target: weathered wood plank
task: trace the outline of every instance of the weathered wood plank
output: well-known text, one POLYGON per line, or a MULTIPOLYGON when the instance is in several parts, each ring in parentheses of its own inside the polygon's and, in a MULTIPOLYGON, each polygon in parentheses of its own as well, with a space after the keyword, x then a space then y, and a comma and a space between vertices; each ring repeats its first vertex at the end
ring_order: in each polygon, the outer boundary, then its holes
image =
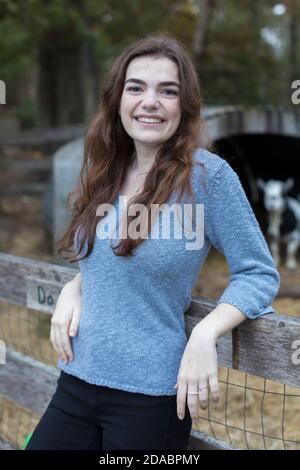
MULTIPOLYGON (((300 319, 295 317, 273 314, 269 314, 254 320, 247 320, 232 331, 218 340, 218 356, 219 364, 262 377, 274 380, 292 386, 300 387, 300 319)), ((29 260, 10 255, 0 254, 0 298, 22 305, 49 313, 53 312, 60 289, 66 282, 73 278, 78 271, 67 267, 43 262, 29 260)), ((203 297, 193 297, 189 311, 185 315, 186 334, 188 338, 196 324, 215 307, 216 302, 203 297)))
MULTIPOLYGON (((28 285, 28 278, 34 278, 39 279, 44 282, 48 282, 51 284, 59 284, 62 286, 74 277, 78 271, 77 269, 67 267, 56 264, 53 264, 40 261, 36 261, 11 255, 0 253, 0 298, 19 305, 29 306, 26 301, 32 297, 27 291, 28 285)), ((38 302, 38 293, 36 290, 36 297, 38 302)))
POLYGON ((13 402, 31 411, 40 415, 44 412, 56 388, 56 382, 59 375, 59 370, 32 359, 17 352, 8 350, 6 357, 6 364, 0 367, 0 395, 13 402))
POLYGON ((27 182, 21 183, 21 182, 17 184, 19 185, 9 186, 2 186, 0 189, 0 196, 21 196, 28 195, 26 196, 42 195, 45 191, 47 186, 47 182, 27 182))
MULTIPOLYGON (((296 317, 276 314, 267 314, 253 321, 248 319, 233 330, 234 341, 231 342, 231 354, 230 351, 230 342, 228 337, 224 342, 225 337, 220 339, 218 350, 218 358, 220 365, 228 367, 293 386, 300 387, 300 319, 296 317)), ((192 328, 199 321, 212 309, 214 304, 208 299, 200 298, 193 298, 190 309, 190 314, 189 318, 192 328)))
POLYGON ((11 444, 1 439, 0 440, 0 450, 16 450, 11 444))
POLYGON ((21 173, 25 176, 29 177, 34 173, 38 172, 39 173, 44 172, 48 173, 52 170, 53 156, 44 156, 38 159, 34 158, 27 160, 22 159, 10 161, 5 170, 10 173, 16 172, 21 173))
MULTIPOLYGON (((56 389, 58 379, 60 370, 45 365, 19 353, 12 351, 8 351, 6 367, 0 367, 0 395, 19 406, 23 407, 32 412, 40 416, 44 413, 56 389)), ((233 448, 229 445, 198 431, 192 430, 189 442, 188 449, 193 449, 226 450, 233 448)), ((14 448, 7 442, 0 440, 0 450, 14 450, 14 448)))
POLYGON ((28 146, 37 146, 46 144, 53 143, 65 142, 78 137, 84 136, 86 129, 86 124, 75 124, 73 125, 56 128, 39 129, 27 130, 20 132, 12 137, 1 136, 1 145, 28 146))
POLYGON ((26 284, 27 296, 26 305, 27 307, 47 313, 51 313, 52 312, 62 287, 62 284, 57 282, 55 283, 45 280, 38 278, 30 277, 26 277, 26 284))
POLYGON ((205 433, 192 429, 191 432, 188 445, 187 450, 239 450, 231 445, 207 435, 205 433))

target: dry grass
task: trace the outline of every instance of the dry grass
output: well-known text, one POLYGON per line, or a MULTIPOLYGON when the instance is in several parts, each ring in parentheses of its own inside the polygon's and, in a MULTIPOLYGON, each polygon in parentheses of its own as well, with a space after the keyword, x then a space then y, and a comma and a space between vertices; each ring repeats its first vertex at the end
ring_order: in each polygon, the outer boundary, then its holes
MULTIPOLYGON (((298 388, 285 386, 276 382, 253 376, 238 371, 230 370, 220 367, 219 373, 221 400, 217 405, 211 399, 208 411, 200 410, 200 421, 193 427, 242 449, 300 449, 300 432, 299 427, 300 405, 300 392, 298 388)), ((209 254, 192 294, 218 299, 229 282, 229 274, 225 257, 213 249, 209 254)), ((300 288, 299 289, 299 299, 279 297, 274 300, 272 304, 277 313, 300 317, 300 288)), ((280 266, 281 284, 280 293, 292 284, 300 286, 300 269, 292 272, 287 271, 284 266, 280 266)))

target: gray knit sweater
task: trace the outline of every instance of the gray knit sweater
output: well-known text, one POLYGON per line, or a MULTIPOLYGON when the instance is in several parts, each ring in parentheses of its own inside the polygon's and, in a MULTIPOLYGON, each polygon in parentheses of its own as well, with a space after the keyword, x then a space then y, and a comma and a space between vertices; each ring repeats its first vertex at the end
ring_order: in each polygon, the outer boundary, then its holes
MULTIPOLYGON (((58 364, 61 369, 90 383, 150 395, 176 395, 175 385, 181 360, 187 341, 185 332, 184 313, 188 308, 191 300, 191 293, 212 244, 226 257, 230 273, 230 281, 218 301, 234 305, 250 319, 275 311, 271 305, 279 287, 279 274, 275 267, 265 240, 237 175, 226 161, 217 155, 199 147, 194 153, 194 159, 206 165, 206 191, 203 185, 201 166, 194 166, 192 173, 192 183, 198 206, 204 208, 204 217, 197 220, 198 227, 203 236, 201 245, 187 248, 187 241, 192 240, 186 234, 179 238, 174 236, 174 224, 170 231, 171 237, 146 238, 132 257, 116 256, 111 247, 112 239, 96 237, 93 250, 89 257, 79 262, 82 279, 82 311, 78 335, 71 340, 75 359, 66 366, 61 359, 58 364)), ((118 196, 113 209, 117 212, 121 205, 118 196)), ((163 227, 163 219, 160 213, 159 228, 163 227)))

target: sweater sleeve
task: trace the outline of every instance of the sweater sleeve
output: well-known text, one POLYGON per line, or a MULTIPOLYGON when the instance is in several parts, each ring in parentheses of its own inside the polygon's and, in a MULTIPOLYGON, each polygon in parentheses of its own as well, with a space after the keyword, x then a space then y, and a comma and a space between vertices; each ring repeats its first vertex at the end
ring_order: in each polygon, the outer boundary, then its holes
POLYGON ((280 283, 280 276, 275 266, 266 242, 240 181, 238 176, 228 163, 224 160, 221 167, 215 175, 209 190, 207 202, 204 207, 205 219, 205 233, 212 245, 225 256, 229 267, 230 275, 230 281, 216 304, 227 303, 235 306, 248 318, 253 319, 264 314, 274 312, 271 304, 278 291, 280 283))

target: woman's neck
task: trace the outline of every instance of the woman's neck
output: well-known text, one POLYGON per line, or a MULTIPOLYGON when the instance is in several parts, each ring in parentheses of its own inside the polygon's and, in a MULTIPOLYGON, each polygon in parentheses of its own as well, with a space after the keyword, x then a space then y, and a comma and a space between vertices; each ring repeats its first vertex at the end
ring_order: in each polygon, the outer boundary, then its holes
POLYGON ((138 149, 136 149, 133 156, 133 160, 131 168, 133 170, 137 173, 142 172, 149 172, 153 165, 154 164, 157 152, 153 152, 153 149, 145 150, 142 151, 138 149))

